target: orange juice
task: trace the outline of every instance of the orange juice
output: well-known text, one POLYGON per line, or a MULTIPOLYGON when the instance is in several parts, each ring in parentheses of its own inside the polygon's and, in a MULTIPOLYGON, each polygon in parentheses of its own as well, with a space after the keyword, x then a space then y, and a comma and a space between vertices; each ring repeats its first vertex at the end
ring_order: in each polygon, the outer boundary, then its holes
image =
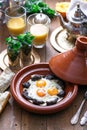
POLYGON ((44 26, 46 25, 40 24, 35 24, 30 27, 30 32, 34 37, 35 35, 35 37, 33 41, 34 44, 38 46, 39 45, 45 44, 47 39, 49 30, 48 27, 44 26))
POLYGON ((22 33, 24 33, 26 25, 23 18, 13 18, 9 19, 9 21, 7 22, 7 26, 9 30, 9 33, 14 36, 16 36, 22 33))

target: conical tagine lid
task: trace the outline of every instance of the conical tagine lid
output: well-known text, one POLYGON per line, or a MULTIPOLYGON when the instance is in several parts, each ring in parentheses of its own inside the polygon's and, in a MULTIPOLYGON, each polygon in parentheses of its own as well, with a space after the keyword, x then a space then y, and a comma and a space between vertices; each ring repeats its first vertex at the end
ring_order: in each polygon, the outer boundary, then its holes
POLYGON ((53 73, 57 76, 64 80, 77 84, 83 85, 87 85, 87 37, 83 36, 79 36, 76 41, 75 46, 74 48, 70 50, 63 53, 59 53, 58 55, 51 58, 49 62, 49 65, 53 73))

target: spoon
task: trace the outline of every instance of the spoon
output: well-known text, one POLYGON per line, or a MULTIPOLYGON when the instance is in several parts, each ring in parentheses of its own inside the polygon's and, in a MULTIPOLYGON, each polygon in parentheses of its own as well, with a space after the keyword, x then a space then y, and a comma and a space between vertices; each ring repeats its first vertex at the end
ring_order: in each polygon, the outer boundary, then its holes
POLYGON ((87 120, 87 111, 86 111, 80 121, 80 125, 82 125, 82 126, 86 124, 87 120))
POLYGON ((81 112, 82 108, 84 104, 87 99, 87 90, 84 95, 84 98, 79 108, 75 114, 71 119, 71 124, 73 124, 73 125, 77 123, 81 112))

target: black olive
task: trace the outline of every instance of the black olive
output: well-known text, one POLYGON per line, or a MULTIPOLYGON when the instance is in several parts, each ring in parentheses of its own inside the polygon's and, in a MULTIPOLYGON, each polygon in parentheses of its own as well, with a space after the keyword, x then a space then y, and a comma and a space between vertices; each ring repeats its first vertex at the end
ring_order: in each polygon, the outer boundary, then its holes
POLYGON ((36 99, 34 99, 32 100, 35 105, 39 105, 44 103, 44 101, 40 101, 36 99))
POLYGON ((34 75, 32 75, 31 78, 32 81, 34 81, 38 80, 42 78, 42 76, 38 74, 34 75))
POLYGON ((56 79, 55 75, 51 74, 49 74, 45 76, 45 78, 50 80, 55 79, 56 79))
POLYGON ((60 97, 64 97, 65 95, 65 91, 63 90, 59 92, 58 95, 60 97))
POLYGON ((25 88, 29 88, 30 84, 29 82, 25 82, 21 84, 23 85, 22 86, 25 88))
POLYGON ((31 99, 28 95, 28 93, 25 89, 22 93, 22 96, 26 99, 31 99))
POLYGON ((65 87, 65 82, 60 79, 59 79, 57 83, 62 87, 63 90, 65 87))
POLYGON ((57 103, 58 98, 55 99, 51 101, 47 101, 46 104, 47 102, 47 106, 52 105, 57 103))

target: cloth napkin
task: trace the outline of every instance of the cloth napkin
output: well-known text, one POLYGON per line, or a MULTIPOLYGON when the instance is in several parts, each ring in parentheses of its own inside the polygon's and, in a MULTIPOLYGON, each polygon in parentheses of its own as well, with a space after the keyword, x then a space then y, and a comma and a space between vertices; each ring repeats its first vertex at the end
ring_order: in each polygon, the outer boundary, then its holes
POLYGON ((85 0, 71 0, 69 8, 67 11, 66 15, 67 19, 71 19, 70 18, 73 14, 75 11, 77 7, 76 6, 77 3, 80 3, 80 8, 81 10, 84 14, 85 15, 87 16, 87 1, 85 0))

